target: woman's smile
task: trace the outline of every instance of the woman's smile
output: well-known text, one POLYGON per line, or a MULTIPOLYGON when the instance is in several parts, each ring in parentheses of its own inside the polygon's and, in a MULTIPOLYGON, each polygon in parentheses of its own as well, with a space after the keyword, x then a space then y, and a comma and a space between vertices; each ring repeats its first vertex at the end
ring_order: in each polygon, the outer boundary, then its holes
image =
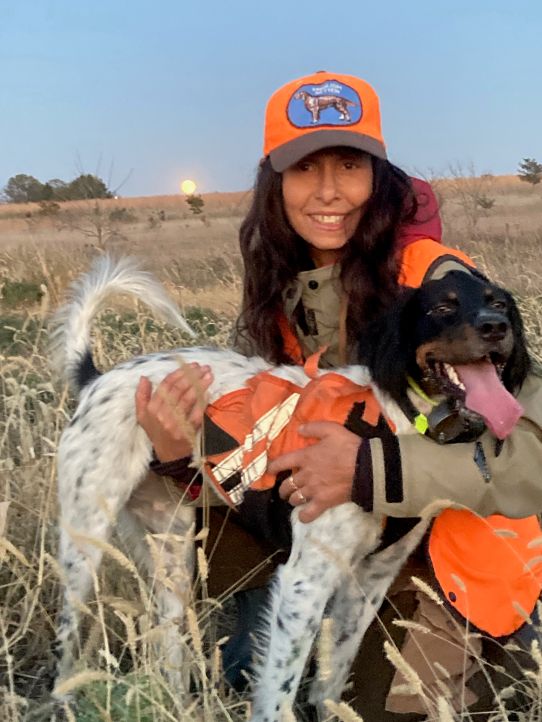
POLYGON ((341 227, 343 223, 345 218, 345 214, 309 214, 310 217, 318 224, 322 225, 326 227, 330 230, 335 230, 341 227))

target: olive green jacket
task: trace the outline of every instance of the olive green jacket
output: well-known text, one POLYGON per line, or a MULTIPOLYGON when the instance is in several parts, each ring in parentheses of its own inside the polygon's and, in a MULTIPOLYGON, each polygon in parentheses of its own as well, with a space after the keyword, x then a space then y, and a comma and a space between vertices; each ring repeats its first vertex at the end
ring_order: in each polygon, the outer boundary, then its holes
MULTIPOLYGON (((513 432, 501 446, 488 430, 476 442, 441 445, 418 434, 398 436, 400 458, 392 460, 395 470, 400 464, 401 478, 387 479, 383 445, 379 438, 365 441, 362 474, 354 481, 353 498, 369 510, 395 517, 415 517, 431 502, 441 499, 469 508, 485 516, 496 512, 509 517, 525 517, 542 511, 542 378, 531 374, 517 398, 526 410, 513 432)), ((301 272, 284 293, 284 312, 294 325, 305 357, 325 346, 329 347, 320 360, 325 368, 339 365, 338 344, 338 325, 340 298, 337 265, 301 272)), ((439 278, 452 269, 466 270, 464 266, 448 258, 431 268, 431 279, 439 278)), ((250 355, 253 351, 247 339, 236 336, 235 345, 240 352, 250 355)))
POLYGON ((500 447, 490 432, 486 431, 477 442, 440 445, 418 434, 399 437, 402 477, 402 488, 392 492, 393 486, 386 478, 382 446, 379 440, 369 439, 373 483, 372 492, 372 504, 375 511, 389 516, 402 517, 416 516, 434 500, 450 500, 455 506, 468 508, 484 516, 497 513, 513 518, 525 517, 542 512, 542 378, 531 374, 517 398, 524 408, 524 414, 511 434, 500 447), (484 470, 480 467, 481 447, 483 451, 484 470), (401 496, 397 501, 390 500, 390 494, 401 496))

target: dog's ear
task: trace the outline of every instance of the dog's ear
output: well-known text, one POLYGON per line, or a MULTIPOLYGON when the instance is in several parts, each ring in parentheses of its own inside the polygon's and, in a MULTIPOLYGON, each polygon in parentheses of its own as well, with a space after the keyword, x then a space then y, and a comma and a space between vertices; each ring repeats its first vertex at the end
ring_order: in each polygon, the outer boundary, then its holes
POLYGON ((404 393, 413 344, 408 333, 410 312, 417 289, 404 288, 390 310, 384 313, 376 319, 368 324, 359 341, 358 348, 358 355, 359 363, 368 367, 372 378, 378 386, 395 400, 399 400, 404 393))
POLYGON ((508 314, 512 327, 514 338, 514 347, 511 355, 505 367, 503 374, 503 382, 507 389, 512 392, 518 391, 521 387, 531 367, 531 362, 529 357, 522 318, 518 308, 512 295, 506 291, 504 291, 507 300, 508 314))

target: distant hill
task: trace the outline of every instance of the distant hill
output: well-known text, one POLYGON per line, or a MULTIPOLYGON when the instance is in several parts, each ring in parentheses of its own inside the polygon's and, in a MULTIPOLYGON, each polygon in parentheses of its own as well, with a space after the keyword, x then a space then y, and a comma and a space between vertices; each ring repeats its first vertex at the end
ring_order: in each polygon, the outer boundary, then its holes
MULTIPOLYGON (((170 195, 133 197, 119 197, 112 199, 98 200, 99 205, 106 209, 124 208, 137 210, 162 210, 170 212, 186 212, 188 216, 192 215, 184 197, 181 193, 170 195)), ((204 201, 204 213, 209 216, 228 215, 244 215, 250 203, 252 191, 245 191, 201 194, 204 201)), ((0 204, 0 216, 19 217, 39 212, 41 206, 37 203, 28 203, 26 204, 0 204)), ((87 201, 67 201, 60 203, 61 211, 74 211, 87 208, 95 203, 92 198, 87 201)))

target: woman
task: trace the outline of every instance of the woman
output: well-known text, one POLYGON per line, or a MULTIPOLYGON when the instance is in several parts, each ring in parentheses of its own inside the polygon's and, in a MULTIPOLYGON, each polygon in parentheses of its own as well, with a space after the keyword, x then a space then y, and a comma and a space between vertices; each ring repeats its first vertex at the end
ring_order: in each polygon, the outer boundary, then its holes
MULTIPOLYGON (((468 270, 473 263, 460 252, 440 246, 438 217, 432 213, 431 195, 388 162, 381 132, 378 98, 370 85, 354 77, 322 72, 283 85, 271 98, 266 111, 264 156, 258 173, 252 206, 241 228, 240 238, 245 270, 242 310, 237 324, 236 345, 242 352, 261 355, 274 362, 297 363, 325 346, 320 362, 329 368, 354 358, 353 350, 367 323, 391 305, 401 285, 416 285, 454 269, 468 270)), ((364 441, 341 426, 324 420, 306 425, 304 434, 317 440, 313 445, 275 460, 269 470, 274 474, 293 469, 295 473, 280 485, 280 496, 301 509, 300 520, 310 522, 327 508, 351 499, 390 516, 413 516, 432 498, 452 498, 486 514, 509 509, 509 479, 521 469, 525 486, 538 484, 535 459, 542 459, 541 409, 542 392, 538 381, 530 380, 521 396, 527 414, 497 457, 488 432, 483 442, 492 478, 484 485, 471 443, 439 448, 417 435, 400 440, 393 464, 402 466, 402 489, 392 502, 386 496, 386 467, 378 440, 364 441), (455 469, 443 480, 443 469, 455 469)), ((407 582, 413 571, 428 578, 425 560, 416 558, 396 586, 395 600, 408 617, 415 611, 422 622, 438 630, 438 644, 425 644, 422 656, 436 662, 446 646, 448 677, 446 682, 455 693, 476 670, 457 643, 438 610, 416 596, 407 582)), ((364 691, 357 704, 365 720, 424 719, 424 705, 413 695, 387 696, 394 672, 383 661, 376 626, 366 637, 364 657, 379 674, 368 687, 362 674, 358 688, 364 691)), ((136 399, 139 420, 154 444, 160 473, 173 473, 184 466, 174 461, 190 454, 189 445, 175 425, 174 416, 160 393, 152 394, 148 381, 142 379, 136 399)), ((197 427, 203 417, 191 384, 180 369, 163 382, 163 387, 197 427)), ((433 675, 434 666, 418 670, 430 694, 436 695, 443 680, 433 675)), ((410 662, 415 658, 423 641, 412 636, 403 645, 410 662)), ((208 368, 193 370, 205 388, 212 381, 208 368)), ((466 704, 476 701, 476 693, 468 690, 466 704)), ((517 629, 523 620, 506 621, 517 629)), ((390 609, 383 609, 383 616, 392 617, 390 609)))

